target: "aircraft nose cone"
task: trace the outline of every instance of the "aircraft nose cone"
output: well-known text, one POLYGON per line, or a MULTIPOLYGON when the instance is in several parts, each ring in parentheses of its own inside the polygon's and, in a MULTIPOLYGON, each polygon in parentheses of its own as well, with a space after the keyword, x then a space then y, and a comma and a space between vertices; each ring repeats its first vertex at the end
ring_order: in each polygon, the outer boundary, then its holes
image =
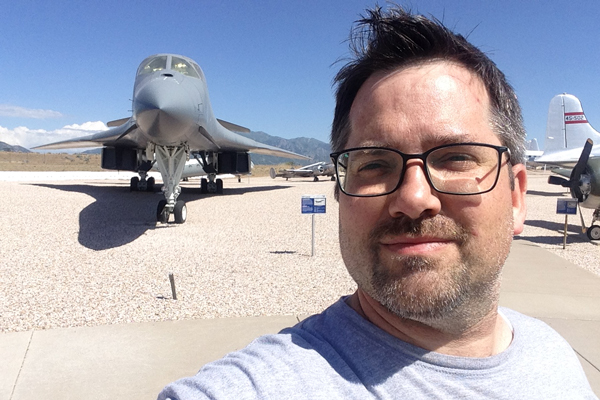
POLYGON ((177 145, 186 140, 187 136, 195 129, 194 109, 190 98, 184 87, 173 78, 161 77, 143 84, 135 94, 133 104, 133 111, 138 127, 151 141, 160 145, 177 145))

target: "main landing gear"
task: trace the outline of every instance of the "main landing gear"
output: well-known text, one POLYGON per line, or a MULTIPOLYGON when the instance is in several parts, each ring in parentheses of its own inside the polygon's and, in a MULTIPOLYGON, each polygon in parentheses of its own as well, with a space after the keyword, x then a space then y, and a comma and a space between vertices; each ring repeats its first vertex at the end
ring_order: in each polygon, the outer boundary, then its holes
POLYGON ((587 236, 591 240, 600 240, 600 226, 598 225, 594 225, 594 221, 595 222, 600 220, 600 209, 596 209, 593 214, 591 225, 586 231, 587 236))
MULTIPOLYGON (((205 173, 207 174, 207 178, 202 178, 200 184, 201 194, 213 193, 219 194, 223 194, 223 183, 222 179, 217 179, 217 154, 213 152, 201 152, 194 155, 194 156, 202 166, 205 173)), ((238 177, 239 181, 240 177, 238 177)))
POLYGON ((130 181, 130 191, 144 191, 153 192, 154 190, 155 182, 155 178, 151 177, 147 179, 141 179, 137 177, 132 177, 130 181))
POLYGON ((223 194, 223 183, 222 179, 216 179, 216 174, 212 173, 207 175, 207 178, 201 178, 200 184, 201 194, 214 193, 219 194, 223 194))
POLYGON ((130 181, 130 191, 144 191, 153 192, 155 184, 155 178, 151 177, 147 178, 147 171, 151 168, 151 163, 147 165, 147 170, 140 169, 138 172, 141 177, 132 177, 130 181))

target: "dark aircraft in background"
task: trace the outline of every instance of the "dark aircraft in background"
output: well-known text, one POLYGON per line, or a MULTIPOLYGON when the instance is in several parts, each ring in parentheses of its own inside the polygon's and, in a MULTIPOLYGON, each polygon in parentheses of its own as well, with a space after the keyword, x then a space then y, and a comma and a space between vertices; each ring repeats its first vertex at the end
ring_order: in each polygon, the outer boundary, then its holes
POLYGON ((572 95, 566 94, 561 94, 556 96, 551 100, 549 108, 545 144, 543 155, 535 158, 535 163, 559 166, 552 171, 564 177, 550 176, 548 182, 552 184, 559 185, 570 189, 571 196, 577 199, 580 207, 588 208, 594 210, 592 221, 589 228, 586 227, 580 212, 583 230, 591 240, 600 240, 600 225, 595 225, 595 221, 600 221, 600 145, 593 146, 593 142, 600 143, 600 134, 589 123, 584 113, 579 99, 572 95))
POLYGON ((292 168, 288 169, 283 169, 276 172, 274 168, 270 168, 270 176, 273 180, 277 177, 283 177, 287 179, 291 178, 302 177, 312 177, 315 182, 319 180, 318 176, 327 176, 331 177, 331 180, 335 180, 335 172, 333 164, 324 162, 319 162, 296 169, 292 168))
POLYGON ((172 213, 177 224, 185 222, 187 215, 186 203, 177 199, 181 190, 179 185, 185 167, 187 176, 208 175, 201 182, 201 193, 222 193, 223 181, 216 178, 218 174, 247 175, 252 167, 249 152, 298 159, 310 159, 301 155, 251 140, 234 132, 250 132, 247 128, 215 118, 209 98, 205 76, 197 63, 187 57, 171 54, 156 54, 145 59, 138 68, 134 85, 131 117, 109 122, 109 130, 70 140, 39 146, 35 149, 63 149, 81 147, 102 147, 102 169, 137 171, 140 176, 131 178, 131 190, 152 190, 154 178, 147 178, 147 172, 154 166, 162 174, 164 199, 159 202, 157 209, 157 221, 166 223, 172 213), (185 163, 194 158, 198 163, 185 163))

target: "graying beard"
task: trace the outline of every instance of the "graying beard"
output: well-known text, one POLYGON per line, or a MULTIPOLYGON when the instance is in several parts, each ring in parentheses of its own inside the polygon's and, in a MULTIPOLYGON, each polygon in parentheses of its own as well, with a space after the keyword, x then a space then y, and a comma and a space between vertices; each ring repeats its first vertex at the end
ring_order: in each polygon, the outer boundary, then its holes
MULTIPOLYGON (((426 257, 414 256, 395 256, 395 263, 402 266, 395 277, 382 263, 379 257, 378 239, 387 235, 440 235, 453 238, 460 248, 468 241, 469 235, 467 230, 445 217, 437 216, 432 218, 412 220, 408 218, 400 218, 379 226, 372 231, 369 236, 371 259, 373 268, 369 288, 363 288, 372 297, 394 314, 402 318, 424 322, 447 323, 449 318, 462 319, 465 327, 487 312, 486 302, 492 302, 497 293, 501 268, 497 268, 497 273, 480 282, 472 282, 472 276, 469 272, 470 265, 486 262, 480 259, 462 260, 453 267, 452 287, 434 297, 417 295, 405 292, 402 286, 403 276, 436 268, 435 261, 426 257)), ((497 260, 499 266, 505 260, 497 260)))
MULTIPOLYGON (((452 314, 455 309, 464 303, 470 295, 466 289, 467 282, 459 281, 457 287, 453 287, 450 293, 445 293, 444 297, 439 296, 434 299, 430 297, 424 298, 405 292, 402 286, 401 279, 395 279, 384 272, 384 269, 377 260, 371 281, 371 285, 374 290, 373 297, 394 314, 403 318, 419 320, 437 320, 445 318, 452 314)), ((426 270, 432 268, 431 261, 421 257, 403 257, 401 262, 404 273, 409 274, 426 270)), ((460 270, 464 270, 464 265, 460 265, 460 270)), ((458 275, 465 276, 465 274, 458 275)))

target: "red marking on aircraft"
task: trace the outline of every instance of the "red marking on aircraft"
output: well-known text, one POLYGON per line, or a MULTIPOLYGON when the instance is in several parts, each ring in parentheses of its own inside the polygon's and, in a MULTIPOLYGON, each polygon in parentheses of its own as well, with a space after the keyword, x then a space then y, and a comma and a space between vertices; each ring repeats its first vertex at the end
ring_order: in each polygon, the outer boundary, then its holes
POLYGON ((583 112, 570 112, 568 113, 564 113, 565 123, 566 124, 586 123, 588 122, 583 112))

